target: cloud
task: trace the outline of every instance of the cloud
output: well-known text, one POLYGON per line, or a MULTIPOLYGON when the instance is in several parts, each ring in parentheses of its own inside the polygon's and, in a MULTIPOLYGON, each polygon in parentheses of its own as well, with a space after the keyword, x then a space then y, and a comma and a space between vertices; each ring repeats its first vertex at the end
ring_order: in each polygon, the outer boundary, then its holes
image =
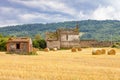
POLYGON ((17 24, 17 14, 21 11, 17 10, 13 9, 15 8, 9 7, 0 7, 0 26, 14 25, 17 24))
POLYGON ((63 21, 74 20, 72 18, 64 16, 65 15, 57 14, 51 14, 53 15, 46 13, 33 12, 29 11, 31 12, 27 11, 24 11, 24 9, 20 9, 9 7, 0 7, 0 12, 1 10, 0 15, 1 13, 0 20, 0 26, 12 25, 21 24, 36 23, 41 23, 56 22, 63 21))
MULTIPOLYGON (((0 27, 2 27, 7 26, 20 24, 20 22, 18 22, 15 20, 6 20, 2 21, 4 22, 0 21, 0 27)), ((21 24, 22 24, 22 23, 21 22, 21 24)))
POLYGON ((92 19, 99 20, 104 20, 108 19, 113 20, 120 20, 120 16, 119 18, 120 14, 120 11, 116 10, 116 8, 112 6, 106 6, 108 7, 100 6, 92 13, 90 18, 92 19))
POLYGON ((114 8, 110 6, 106 7, 101 7, 101 6, 97 8, 93 13, 91 18, 99 20, 112 19, 114 15, 113 13, 115 12, 114 8))
POLYGON ((40 10, 52 12, 56 12, 63 13, 70 15, 74 15, 78 12, 73 8, 71 7, 66 4, 61 2, 58 0, 28 0, 30 1, 22 0, 23 1, 19 0, 11 0, 14 2, 19 3, 25 6, 32 8, 36 8, 40 10))
POLYGON ((75 9, 72 8, 67 6, 67 5, 61 2, 57 1, 48 1, 46 4, 46 1, 42 0, 38 0, 40 1, 36 0, 27 1, 21 0, 10 0, 8 1, 12 3, 10 4, 16 3, 20 5, 20 6, 23 5, 25 5, 21 7, 16 6, 18 7, 9 6, 11 7, 6 6, 8 7, 2 7, 0 8, 1 12, 3 15, 4 16, 0 16, 1 17, 5 20, 3 22, 1 19, 0 23, 1 27, 3 25, 4 27, 4 22, 7 22, 5 23, 9 25, 14 24, 19 24, 23 23, 21 24, 32 23, 38 23, 36 22, 41 23, 41 22, 44 23, 55 22, 66 21, 75 20, 77 16, 74 16, 78 14, 75 10, 75 9), (44 12, 39 11, 39 9, 44 11, 48 11, 46 12, 48 13, 44 12), (38 10, 35 11, 34 9, 38 9, 38 10), (25 7, 24 6, 27 6, 27 8, 25 7), (54 13, 51 13, 52 12, 54 13))
POLYGON ((29 14, 31 13, 27 13, 25 14, 19 15, 19 19, 24 20, 24 22, 30 22, 28 21, 35 22, 44 22, 42 23, 49 22, 54 22, 65 21, 72 20, 72 17, 71 19, 65 16, 63 16, 59 14, 52 15, 48 14, 37 13, 33 13, 29 14))
POLYGON ((99 0, 92 0, 94 1, 86 0, 51 0, 9 0, 3 1, 5 0, 1 1, 0 2, 0 26, 9 25, 20 24, 37 23, 45 23, 56 22, 71 21, 76 20, 74 21, 81 20, 93 19, 100 20, 111 19, 120 20, 120 6, 119 8, 120 3, 119 0, 99 0))

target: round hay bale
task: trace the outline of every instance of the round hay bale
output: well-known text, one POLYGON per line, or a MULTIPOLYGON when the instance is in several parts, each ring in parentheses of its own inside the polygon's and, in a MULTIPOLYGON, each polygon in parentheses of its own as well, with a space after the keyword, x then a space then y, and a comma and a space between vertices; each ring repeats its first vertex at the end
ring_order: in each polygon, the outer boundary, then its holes
POLYGON ((32 48, 32 51, 36 52, 40 50, 37 48, 32 48))
POLYGON ((53 51, 57 51, 57 48, 53 48, 53 51))
POLYGON ((92 55, 101 55, 101 50, 92 50, 92 55))
POLYGON ((117 52, 113 49, 112 49, 108 51, 108 55, 115 55, 116 53, 117 52))
POLYGON ((72 52, 77 52, 76 48, 72 48, 71 51, 72 52))
POLYGON ((101 54, 106 54, 106 50, 105 49, 101 49, 101 54))
POLYGON ((50 49, 49 48, 45 48, 44 50, 45 52, 49 52, 50 49))
POLYGON ((82 49, 80 48, 78 48, 78 51, 82 51, 82 49))

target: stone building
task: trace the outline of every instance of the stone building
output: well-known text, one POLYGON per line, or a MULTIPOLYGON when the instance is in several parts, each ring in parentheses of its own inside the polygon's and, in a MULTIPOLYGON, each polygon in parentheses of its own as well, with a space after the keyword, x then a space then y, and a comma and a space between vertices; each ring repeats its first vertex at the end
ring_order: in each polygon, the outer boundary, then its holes
POLYGON ((32 42, 31 38, 23 37, 19 37, 15 38, 9 38, 7 42, 7 52, 18 53, 27 53, 32 52, 32 42))
POLYGON ((79 29, 77 24, 76 28, 68 29, 58 29, 54 32, 47 32, 46 35, 46 39, 47 47, 51 49, 54 48, 59 48, 57 49, 64 48, 79 47, 110 47, 112 45, 111 42, 107 41, 103 41, 91 40, 80 40, 79 29))
POLYGON ((47 32, 46 35, 46 39, 47 47, 50 48, 59 48, 57 49, 64 48, 68 48, 80 46, 79 45, 80 40, 79 35, 79 29, 77 25, 76 28, 70 29, 58 29, 54 32, 47 32))

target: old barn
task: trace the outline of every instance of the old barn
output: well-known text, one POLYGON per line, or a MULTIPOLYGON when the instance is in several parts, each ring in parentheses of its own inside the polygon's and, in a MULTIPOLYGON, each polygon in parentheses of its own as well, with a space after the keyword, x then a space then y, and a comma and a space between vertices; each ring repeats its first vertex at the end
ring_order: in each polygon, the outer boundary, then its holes
POLYGON ((23 37, 19 37, 15 38, 9 38, 7 42, 7 52, 18 53, 27 53, 32 52, 32 42, 31 38, 23 37))

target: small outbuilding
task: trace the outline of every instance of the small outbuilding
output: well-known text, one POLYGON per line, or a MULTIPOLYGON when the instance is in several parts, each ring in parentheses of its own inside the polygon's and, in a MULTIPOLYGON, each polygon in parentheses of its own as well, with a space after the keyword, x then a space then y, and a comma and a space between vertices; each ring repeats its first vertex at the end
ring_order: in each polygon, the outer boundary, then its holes
POLYGON ((6 44, 7 48, 7 52, 18 53, 27 53, 32 52, 32 42, 31 38, 25 37, 17 37, 15 38, 9 38, 7 42, 7 46, 6 44))

